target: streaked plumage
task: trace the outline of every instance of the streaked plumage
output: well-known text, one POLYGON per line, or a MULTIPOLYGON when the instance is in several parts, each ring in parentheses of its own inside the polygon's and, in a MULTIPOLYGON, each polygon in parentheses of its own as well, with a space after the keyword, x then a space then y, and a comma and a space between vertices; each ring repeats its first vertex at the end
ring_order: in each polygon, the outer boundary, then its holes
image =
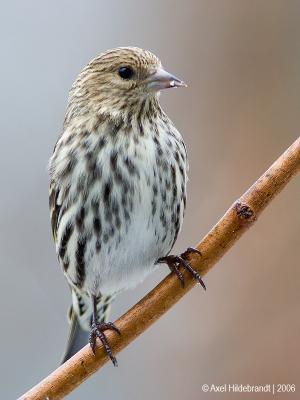
MULTIPOLYGON (((102 54, 90 62, 79 75, 71 88, 63 132, 58 140, 50 161, 50 206, 52 230, 59 260, 72 291, 72 309, 70 313, 73 326, 89 332, 93 321, 93 307, 91 299, 96 299, 99 322, 107 320, 107 312, 111 299, 122 290, 134 286, 153 270, 157 260, 167 255, 172 248, 182 224, 186 200, 187 160, 185 147, 182 137, 159 105, 159 90, 168 87, 184 85, 181 81, 162 70, 160 61, 152 53, 136 48, 118 48, 102 54), (125 68, 125 75, 134 74, 129 78, 121 78, 120 68, 125 68)), ((73 338, 70 342, 65 359, 74 353, 73 338)))

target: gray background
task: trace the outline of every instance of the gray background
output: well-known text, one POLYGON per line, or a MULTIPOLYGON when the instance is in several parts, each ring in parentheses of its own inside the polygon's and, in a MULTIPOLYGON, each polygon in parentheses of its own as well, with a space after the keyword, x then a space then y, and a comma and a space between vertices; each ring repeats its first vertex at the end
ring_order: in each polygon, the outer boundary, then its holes
MULTIPOLYGON (((300 66, 300 2, 291 0, 242 1, 238 0, 158 1, 26 1, 2 2, 0 21, 1 59, 0 88, 1 116, 0 177, 1 187, 0 210, 0 249, 1 259, 0 280, 1 332, 0 399, 13 399, 56 368, 67 336, 66 312, 71 298, 56 258, 49 227, 47 162, 62 126, 68 90, 80 69, 92 58, 105 49, 121 45, 135 45, 152 50, 159 56, 168 70, 183 78, 189 85, 188 89, 166 92, 161 96, 164 106, 185 138, 190 158, 190 174, 188 208, 184 226, 175 248, 178 252, 188 245, 197 243, 229 206, 299 134, 300 66)), ((277 395, 281 399, 297 398, 300 390, 299 365, 300 322, 299 313, 299 278, 300 188, 298 176, 265 212, 256 225, 206 277, 207 293, 196 288, 154 326, 119 355, 119 368, 115 369, 109 364, 71 395, 70 399, 219 399, 244 399, 246 395, 232 394, 202 394, 202 383, 248 383, 252 384, 296 383, 298 394, 277 395)), ((113 318, 119 316, 167 273, 163 268, 137 288, 120 296, 114 307, 113 318)))

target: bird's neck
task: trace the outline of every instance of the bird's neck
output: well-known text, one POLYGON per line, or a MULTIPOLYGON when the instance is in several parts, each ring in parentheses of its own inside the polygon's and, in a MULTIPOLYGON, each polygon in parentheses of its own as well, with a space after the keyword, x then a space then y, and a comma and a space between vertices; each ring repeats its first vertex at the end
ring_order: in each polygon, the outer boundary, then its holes
POLYGON ((122 123, 129 128, 133 124, 140 124, 146 120, 153 121, 158 118, 159 118, 164 114, 159 103, 159 94, 153 94, 138 100, 128 98, 127 103, 114 104, 114 107, 108 102, 102 101, 97 104, 95 101, 90 104, 77 104, 73 102, 69 103, 64 124, 64 129, 71 125, 78 124, 82 126, 94 126, 99 121, 105 121, 109 120, 114 123, 118 124, 122 123))

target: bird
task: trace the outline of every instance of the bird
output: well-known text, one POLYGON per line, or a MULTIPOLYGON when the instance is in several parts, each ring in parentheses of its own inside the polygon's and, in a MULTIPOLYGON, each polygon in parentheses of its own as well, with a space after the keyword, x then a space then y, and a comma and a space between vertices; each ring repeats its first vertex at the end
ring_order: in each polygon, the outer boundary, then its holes
POLYGON ((182 269, 186 269, 205 288, 202 278, 191 266, 187 258, 191 252, 202 255, 197 249, 189 248, 179 256, 170 254, 182 225, 186 204, 186 190, 188 163, 185 143, 180 133, 161 107, 159 100, 161 91, 170 88, 186 87, 185 83, 164 69, 160 60, 152 52, 135 47, 119 47, 102 53, 87 64, 79 74, 70 90, 62 132, 57 141, 49 163, 50 186, 49 199, 51 226, 58 259, 71 291, 72 303, 68 313, 70 326, 68 341, 62 364, 89 341, 91 349, 95 355, 97 338, 102 342, 105 351, 115 367, 117 362, 104 331, 111 330, 122 334, 115 324, 109 321, 109 313, 112 301, 121 291, 134 287, 161 264, 166 264, 184 286, 182 269))

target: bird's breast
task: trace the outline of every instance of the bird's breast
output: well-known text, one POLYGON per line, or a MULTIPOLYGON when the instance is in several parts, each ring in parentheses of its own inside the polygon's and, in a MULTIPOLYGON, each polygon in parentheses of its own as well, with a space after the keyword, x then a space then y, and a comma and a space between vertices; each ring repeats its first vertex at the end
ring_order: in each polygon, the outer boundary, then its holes
POLYGON ((60 219, 57 240, 58 249, 66 231, 70 224, 73 228, 64 257, 68 258, 68 269, 66 273, 69 279, 75 284, 79 283, 90 291, 100 291, 110 293, 135 284, 153 269, 155 261, 170 252, 182 223, 185 204, 186 168, 186 155, 184 145, 178 132, 173 128, 160 123, 153 127, 145 124, 142 131, 137 127, 131 131, 113 133, 108 135, 103 132, 92 132, 81 138, 79 145, 71 152, 73 159, 73 166, 69 173, 61 179, 61 183, 68 187, 68 197, 63 200, 69 205, 60 219), (78 267, 85 270, 83 282, 78 282, 78 267))

